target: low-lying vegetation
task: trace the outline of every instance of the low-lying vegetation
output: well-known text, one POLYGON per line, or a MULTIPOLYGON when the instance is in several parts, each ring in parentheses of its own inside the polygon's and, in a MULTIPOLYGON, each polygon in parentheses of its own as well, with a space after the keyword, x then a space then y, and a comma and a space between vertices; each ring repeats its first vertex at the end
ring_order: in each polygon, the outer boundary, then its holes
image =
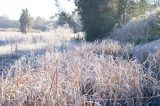
POLYGON ((15 66, 11 67, 3 77, 2 75, 0 82, 0 104, 3 106, 14 105, 37 106, 72 106, 113 106, 121 105, 124 106, 136 106, 140 105, 145 106, 147 105, 152 106, 160 105, 159 96, 160 91, 159 78, 160 78, 159 74, 160 68, 159 51, 149 56, 148 59, 141 64, 138 59, 131 58, 128 51, 131 47, 126 45, 122 45, 115 41, 108 40, 101 43, 97 42, 93 43, 88 43, 84 42, 79 44, 75 49, 67 52, 57 52, 47 53, 43 56, 35 58, 37 56, 33 56, 29 58, 24 56, 16 62, 15 66))

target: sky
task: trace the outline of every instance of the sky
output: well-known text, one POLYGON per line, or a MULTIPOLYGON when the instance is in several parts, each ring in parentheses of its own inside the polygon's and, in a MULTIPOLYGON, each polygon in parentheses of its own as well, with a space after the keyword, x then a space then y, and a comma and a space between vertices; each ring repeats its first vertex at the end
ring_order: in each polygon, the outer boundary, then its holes
MULTIPOLYGON (((8 18, 11 19, 18 20, 20 16, 22 9, 23 9, 27 8, 30 14, 33 18, 36 18, 38 16, 48 19, 56 13, 57 13, 57 9, 55 5, 55 0, 0 0, 0 16, 4 16, 3 15, 10 17, 8 18)), ((71 11, 75 9, 75 6, 73 2, 69 2, 66 0, 59 0, 61 8, 65 9, 66 11, 71 13, 71 11)))

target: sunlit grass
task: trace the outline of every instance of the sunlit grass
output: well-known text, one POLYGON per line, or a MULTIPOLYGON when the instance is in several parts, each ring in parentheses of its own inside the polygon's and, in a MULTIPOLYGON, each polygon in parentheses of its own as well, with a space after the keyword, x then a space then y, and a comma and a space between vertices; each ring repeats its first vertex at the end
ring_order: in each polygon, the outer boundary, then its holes
POLYGON ((145 64, 147 61, 143 64, 140 63, 136 60, 128 58, 123 57, 128 54, 127 52, 130 48, 115 41, 108 40, 101 43, 96 42, 92 43, 81 42, 75 49, 64 53, 62 52, 55 52, 47 53, 43 56, 36 58, 33 56, 28 59, 28 57, 23 57, 16 62, 15 66, 12 66, 6 75, 1 77, 0 90, 0 103, 3 105, 27 105, 37 106, 44 105, 51 106, 55 105, 66 106, 64 105, 71 106, 69 105, 78 106, 91 106, 118 105, 118 104, 130 106, 131 105, 136 106, 142 104, 149 104, 150 100, 155 97, 159 96, 159 78, 158 73, 160 69, 159 64, 159 52, 149 57, 148 60, 150 62, 146 68, 145 64))

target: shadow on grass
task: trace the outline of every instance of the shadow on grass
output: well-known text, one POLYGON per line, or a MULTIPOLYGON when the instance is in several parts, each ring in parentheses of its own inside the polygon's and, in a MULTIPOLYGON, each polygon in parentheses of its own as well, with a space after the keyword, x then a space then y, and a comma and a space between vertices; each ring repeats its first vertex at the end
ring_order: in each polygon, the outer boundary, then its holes
POLYGON ((41 48, 43 49, 28 50, 22 51, 18 51, 15 53, 14 54, 0 55, 0 76, 2 76, 2 74, 5 75, 7 74, 7 70, 10 70, 12 66, 14 66, 16 61, 22 57, 23 56, 30 57, 32 55, 36 56, 37 55, 41 55, 45 54, 46 50, 45 48, 41 48))

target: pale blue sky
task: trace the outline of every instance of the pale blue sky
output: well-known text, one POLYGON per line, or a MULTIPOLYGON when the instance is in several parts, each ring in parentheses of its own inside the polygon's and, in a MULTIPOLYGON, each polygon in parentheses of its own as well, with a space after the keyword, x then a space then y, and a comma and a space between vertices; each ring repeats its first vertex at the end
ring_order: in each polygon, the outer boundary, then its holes
MULTIPOLYGON (((57 8, 56 8, 54 0, 0 0, 0 16, 2 15, 6 15, 11 19, 13 19, 18 20, 21 13, 22 9, 27 8, 28 8, 30 15, 35 18, 35 17, 39 16, 43 17, 47 19, 49 19, 49 17, 53 15, 57 12, 57 8)), ((73 2, 71 3, 72 2, 67 2, 67 0, 59 0, 62 7, 63 8, 67 10, 67 12, 71 12, 75 7, 73 2)))

